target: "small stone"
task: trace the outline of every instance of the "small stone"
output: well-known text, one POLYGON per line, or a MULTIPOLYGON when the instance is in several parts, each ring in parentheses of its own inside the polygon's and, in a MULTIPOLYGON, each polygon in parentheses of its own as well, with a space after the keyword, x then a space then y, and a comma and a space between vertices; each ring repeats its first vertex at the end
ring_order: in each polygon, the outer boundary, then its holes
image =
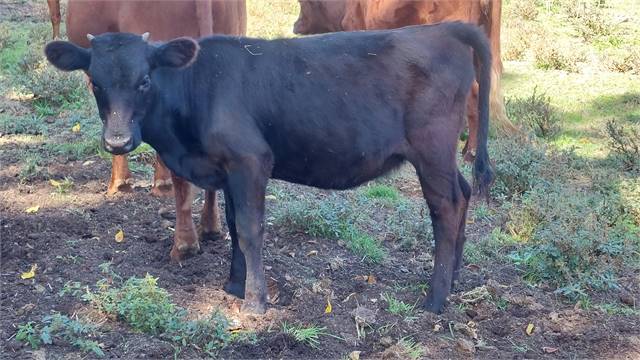
POLYGON ((355 320, 358 325, 372 325, 376 323, 377 319, 376 312, 370 309, 366 308, 362 306, 357 306, 351 313, 355 320))
POLYGON ((172 227, 173 225, 173 223, 171 221, 167 220, 163 220, 161 223, 161 227, 166 229, 167 228, 172 227))
POLYGON ((176 218, 176 217, 175 213, 173 213, 171 208, 167 207, 161 207, 158 211, 158 215, 159 215, 163 218, 168 220, 172 220, 176 218))
POLYGON ((475 310, 471 308, 469 308, 465 310, 466 315, 470 318, 472 319, 476 317, 478 314, 479 313, 475 310))
POLYGON ((27 313, 31 312, 36 306, 35 304, 29 303, 28 303, 16 311, 16 315, 20 316, 27 313))
POLYGON ((384 336, 386 337, 382 337, 379 341, 381 345, 385 347, 389 347, 393 345, 394 341, 393 340, 390 336, 384 336))
POLYGON ((442 326, 439 324, 435 324, 433 328, 433 331, 436 332, 440 332, 442 330, 442 326))
POLYGON ((471 354, 475 353, 475 346, 472 341, 460 338, 458 339, 457 340, 457 346, 459 350, 465 353, 471 354))
POLYGON ((344 259, 337 257, 332 259, 329 262, 329 266, 332 271, 336 271, 345 265, 344 259))
POLYGON ((349 360, 358 360, 360 359, 360 355, 361 351, 352 351, 349 355, 349 360))
POLYGON ((631 294, 627 293, 624 293, 620 295, 620 301, 624 304, 633 307, 635 307, 637 303, 633 296, 631 294))

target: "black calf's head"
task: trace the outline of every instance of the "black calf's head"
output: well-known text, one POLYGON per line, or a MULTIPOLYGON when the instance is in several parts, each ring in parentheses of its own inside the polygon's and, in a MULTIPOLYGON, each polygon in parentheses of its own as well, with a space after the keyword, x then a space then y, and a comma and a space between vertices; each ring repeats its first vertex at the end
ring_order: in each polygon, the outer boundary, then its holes
POLYGON ((154 91, 150 74, 156 67, 182 67, 190 65, 196 58, 199 48, 198 44, 191 38, 180 38, 157 46, 149 44, 146 40, 149 34, 139 35, 124 33, 107 33, 96 37, 88 35, 91 42, 91 49, 85 49, 65 41, 55 41, 48 44, 45 49, 46 58, 56 67, 65 71, 82 70, 89 76, 103 126, 102 142, 105 149, 114 154, 122 154, 132 151, 141 143, 140 123, 147 113, 153 101, 154 91))

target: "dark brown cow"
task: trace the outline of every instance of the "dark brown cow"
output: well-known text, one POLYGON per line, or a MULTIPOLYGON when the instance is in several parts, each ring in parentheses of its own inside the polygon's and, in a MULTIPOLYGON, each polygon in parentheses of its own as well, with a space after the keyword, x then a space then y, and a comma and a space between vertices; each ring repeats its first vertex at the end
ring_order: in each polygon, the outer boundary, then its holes
MULTIPOLYGON (((300 0, 300 15, 294 26, 294 32, 298 34, 312 34, 339 31, 390 29, 419 24, 432 24, 447 21, 463 21, 481 26, 485 33, 489 38, 493 57, 492 72, 491 105, 492 116, 500 129, 510 132, 516 130, 506 116, 500 88, 499 78, 502 72, 502 65, 500 57, 500 34, 501 0, 379 0, 375 1, 365 0, 342 0, 328 1, 300 0)), ((466 161, 472 159, 477 140, 477 108, 478 86, 476 82, 473 87, 467 109, 469 128, 469 139, 464 149, 466 161)))
MULTIPOLYGON (((70 41, 83 47, 91 46, 86 34, 97 35, 106 32, 128 32, 139 33, 150 32, 151 40, 169 40, 181 36, 202 37, 217 33, 237 35, 244 35, 246 31, 246 5, 244 0, 171 0, 149 1, 107 0, 69 0, 66 14, 67 34, 70 41)), ((172 193, 172 183, 175 188, 176 208, 176 244, 199 242, 192 216, 191 207, 193 196, 190 183, 172 174, 157 156, 152 193, 156 195, 167 195, 172 193)), ((128 166, 126 155, 114 155, 112 159, 112 172, 108 190, 109 194, 130 190, 131 176, 128 166)), ((201 234, 214 237, 220 233, 219 213, 215 193, 207 190, 201 222, 201 234)), ((48 0, 55 38, 59 35, 59 25, 60 19, 59 0, 48 0)), ((182 257, 172 254, 174 260, 182 257)))

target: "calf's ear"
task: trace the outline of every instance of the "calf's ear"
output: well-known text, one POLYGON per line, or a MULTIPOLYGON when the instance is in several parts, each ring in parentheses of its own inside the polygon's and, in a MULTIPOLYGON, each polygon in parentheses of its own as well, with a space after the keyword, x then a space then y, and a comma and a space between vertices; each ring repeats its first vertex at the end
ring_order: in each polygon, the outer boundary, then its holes
POLYGON ((151 65, 154 67, 158 67, 162 66, 179 68, 191 65, 197 57, 200 48, 197 42, 191 38, 183 37, 168 42, 163 44, 154 50, 151 56, 151 65))
POLYGON ((47 44, 44 50, 47 60, 57 68, 64 71, 83 70, 87 70, 89 67, 91 59, 91 55, 90 50, 84 49, 66 41, 54 41, 47 44))

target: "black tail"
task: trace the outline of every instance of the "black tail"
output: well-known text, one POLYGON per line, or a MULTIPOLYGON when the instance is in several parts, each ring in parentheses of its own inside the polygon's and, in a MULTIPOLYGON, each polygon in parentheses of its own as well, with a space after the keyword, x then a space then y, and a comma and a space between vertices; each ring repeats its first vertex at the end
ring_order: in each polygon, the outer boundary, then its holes
POLYGON ((489 189, 494 179, 494 174, 490 164, 487 146, 489 127, 489 109, 491 78, 491 53, 488 40, 479 27, 459 22, 456 22, 447 24, 451 34, 461 42, 471 47, 474 51, 474 59, 480 63, 480 72, 475 74, 479 85, 479 97, 478 106, 479 118, 477 136, 477 144, 475 160, 473 166, 473 171, 474 189, 481 196, 488 198, 489 194, 489 189))

